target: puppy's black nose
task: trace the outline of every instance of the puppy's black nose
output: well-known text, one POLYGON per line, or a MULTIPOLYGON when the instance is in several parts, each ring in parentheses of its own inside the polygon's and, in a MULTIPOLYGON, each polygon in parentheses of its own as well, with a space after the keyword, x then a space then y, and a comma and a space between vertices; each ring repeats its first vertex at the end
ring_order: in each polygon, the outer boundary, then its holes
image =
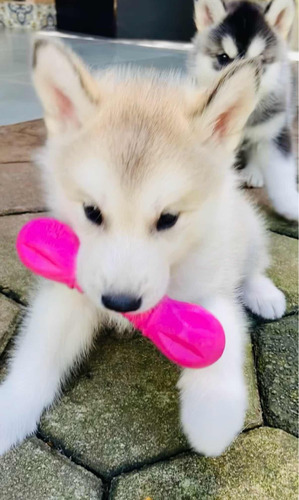
POLYGON ((119 312, 129 312, 138 310, 141 307, 142 299, 131 295, 121 294, 116 295, 102 295, 102 301, 103 305, 108 309, 119 312))

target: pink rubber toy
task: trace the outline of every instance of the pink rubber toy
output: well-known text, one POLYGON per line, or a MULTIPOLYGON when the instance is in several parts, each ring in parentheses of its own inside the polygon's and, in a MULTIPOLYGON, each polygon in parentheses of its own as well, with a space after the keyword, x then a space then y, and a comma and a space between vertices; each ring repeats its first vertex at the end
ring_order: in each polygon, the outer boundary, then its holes
MULTIPOLYGON (((203 368, 216 362, 221 356, 225 347, 225 337, 223 329, 219 321, 210 313, 198 305, 180 302, 165 297, 153 309, 139 314, 127 313, 123 314, 144 336, 150 339, 163 354, 175 363, 183 367, 194 368, 203 368)), ((54 219, 46 218, 40 218, 27 223, 21 230, 17 239, 16 246, 19 257, 23 264, 35 273, 46 278, 65 284, 69 287, 82 291, 76 280, 76 259, 80 244, 79 239, 70 227, 54 219)))

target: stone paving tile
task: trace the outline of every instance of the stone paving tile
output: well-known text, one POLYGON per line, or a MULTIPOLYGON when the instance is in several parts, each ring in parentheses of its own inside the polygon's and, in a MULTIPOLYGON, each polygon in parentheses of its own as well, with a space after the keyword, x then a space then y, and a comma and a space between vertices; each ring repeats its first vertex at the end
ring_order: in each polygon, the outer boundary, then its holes
MULTIPOLYGON (((106 476, 126 468, 133 467, 160 457, 166 457, 188 448, 186 441, 180 430, 178 410, 178 394, 175 387, 178 377, 178 369, 159 353, 150 342, 137 335, 131 339, 119 340, 108 338, 99 339, 97 346, 79 379, 71 389, 67 390, 61 401, 44 415, 41 424, 41 432, 52 441, 59 444, 91 468, 106 476)), ((246 372, 250 383, 250 407, 245 426, 249 428, 262 423, 251 352, 249 347, 246 372)))
MULTIPOLYGON (((25 300, 28 298, 32 283, 34 283, 34 279, 32 275, 21 263, 18 259, 15 248, 15 243, 18 232, 25 223, 38 216, 35 214, 25 214, 23 215, 13 215, 0 217, 0 238, 1 242, 0 249, 0 262, 3 263, 0 267, 0 290, 8 291, 12 290, 20 299, 25 300)), ((43 214, 39 214, 41 217, 43 214)))
POLYGON ((31 161, 33 152, 44 143, 45 137, 45 129, 43 120, 35 120, 27 122, 21 123, 14 125, 0 127, 0 163, 10 163, 31 161))
POLYGON ((272 259, 271 269, 270 267, 268 274, 273 280, 276 286, 279 288, 285 293, 287 301, 287 312, 297 311, 298 307, 298 242, 296 239, 276 234, 270 235, 269 247, 272 259))
POLYGON ((50 437, 54 444, 56 440, 88 466, 104 475, 162 456, 166 456, 187 448, 187 443, 179 429, 177 392, 175 386, 178 376, 178 369, 159 353, 151 343, 138 335, 130 340, 99 339, 97 346, 83 372, 73 387, 53 409, 46 413, 41 422, 41 432, 50 437))
POLYGON ((280 430, 265 428, 260 428, 241 435, 228 451, 223 456, 213 459, 190 455, 150 466, 141 471, 128 474, 113 480, 110 500, 166 500, 204 500, 208 499, 231 500, 280 500, 284 499, 297 500, 298 494, 297 439, 280 430))
POLYGON ((255 345, 255 352, 259 384, 265 421, 269 425, 283 429, 298 436, 298 316, 290 316, 278 322, 270 323, 262 326, 253 333, 255 345))
POLYGON ((35 438, 32 438, 16 449, 11 451, 4 456, 0 458, 0 500, 56 500, 60 499, 67 500, 100 500, 102 497, 102 487, 100 479, 90 473, 62 456, 40 441, 35 438))
POLYGON ((247 383, 248 393, 248 408, 244 426, 245 429, 253 428, 263 424, 262 412, 260 402, 258 388, 257 384, 257 380, 252 349, 252 344, 248 342, 247 346, 246 359, 244 370, 247 383))
POLYGON ((42 199, 40 183, 39 182, 39 172, 37 167, 30 163, 26 162, 22 163, 0 164, 0 214, 3 214, 19 212, 33 212, 38 210, 42 210, 45 205, 42 199))
POLYGON ((298 223, 296 222, 287 221, 279 216, 273 212, 269 212, 268 215, 268 228, 272 231, 278 233, 298 239, 298 223))
POLYGON ((0 357, 6 347, 9 340, 14 332, 16 327, 17 321, 20 311, 20 306, 2 295, 0 295, 0 357))

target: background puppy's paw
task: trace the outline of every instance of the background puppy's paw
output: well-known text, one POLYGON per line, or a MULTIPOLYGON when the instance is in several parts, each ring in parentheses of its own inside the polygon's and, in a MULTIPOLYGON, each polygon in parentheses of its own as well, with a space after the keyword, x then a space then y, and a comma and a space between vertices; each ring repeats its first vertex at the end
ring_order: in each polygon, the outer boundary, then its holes
POLYGON ((285 197, 283 200, 275 201, 274 205, 278 213, 282 216, 289 220, 296 221, 298 221, 299 217, 299 196, 296 192, 295 194, 285 197))
POLYGON ((286 300, 284 295, 273 283, 270 279, 262 275, 258 275, 246 281, 243 290, 243 299, 245 306, 249 308, 253 313, 266 319, 274 320, 282 317, 286 309, 286 300))
POLYGON ((255 164, 249 163, 244 169, 240 171, 240 177, 243 184, 248 187, 254 188, 258 188, 263 187, 264 183, 264 180, 262 172, 260 168, 258 168, 255 164))

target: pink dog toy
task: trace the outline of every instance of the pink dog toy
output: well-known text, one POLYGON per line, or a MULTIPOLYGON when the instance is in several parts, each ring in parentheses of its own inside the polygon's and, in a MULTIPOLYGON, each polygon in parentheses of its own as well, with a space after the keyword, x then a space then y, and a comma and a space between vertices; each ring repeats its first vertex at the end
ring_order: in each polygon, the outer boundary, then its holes
MULTIPOLYGON (((216 362, 221 356, 225 347, 225 337, 223 329, 218 320, 210 313, 198 305, 180 302, 164 297, 158 305, 150 310, 139 314, 127 313, 123 314, 145 337, 149 338, 166 357, 181 366, 191 368, 203 368, 216 362)), ((69 287, 82 291, 76 280, 76 259, 80 243, 78 238, 71 228, 54 219, 42 218, 27 223, 21 230, 18 236, 16 244, 18 255, 23 264, 37 274, 49 279, 65 284, 69 287)))

